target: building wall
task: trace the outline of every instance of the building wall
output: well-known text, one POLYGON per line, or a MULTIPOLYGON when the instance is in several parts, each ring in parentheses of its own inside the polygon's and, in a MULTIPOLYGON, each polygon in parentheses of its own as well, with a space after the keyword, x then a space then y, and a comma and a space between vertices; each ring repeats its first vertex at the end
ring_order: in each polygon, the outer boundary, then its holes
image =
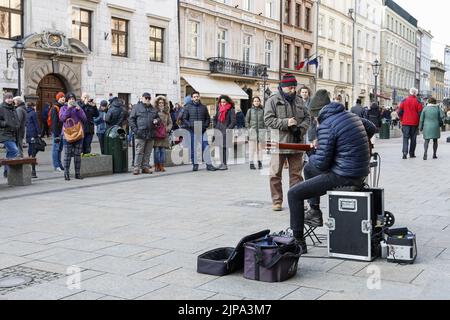
POLYGON ((353 2, 349 0, 342 1, 322 0, 319 11, 319 39, 318 43, 319 65, 318 89, 325 89, 329 91, 333 97, 338 95, 342 95, 343 101, 350 108, 354 100, 352 86, 352 50, 353 28, 353 21, 348 15, 348 10, 353 7, 353 2))
POLYGON ((445 72, 446 70, 445 77, 445 96, 448 98, 450 98, 450 46, 446 46, 445 51, 445 72))
MULTIPOLYGON (((155 94, 166 94, 172 101, 179 101, 178 27, 177 6, 176 1, 140 0, 60 0, 56 1, 26 1, 26 6, 24 12, 24 36, 34 33, 40 34, 46 30, 63 32, 68 38, 72 38, 72 8, 77 7, 92 11, 92 51, 87 58, 82 60, 79 76, 79 88, 70 88, 90 93, 99 100, 108 98, 110 93, 114 95, 121 93, 130 94, 130 101, 135 103, 140 95, 145 91, 155 94), (111 53, 111 16, 129 20, 128 57, 113 57, 111 53), (164 63, 150 62, 149 40, 150 36, 149 25, 156 25, 166 29, 164 43, 164 63)), ((17 87, 16 77, 7 82, 3 76, 0 80, 0 87, 17 87)), ((15 43, 11 41, 0 41, 0 50, 4 50, 15 43)), ((39 55, 32 55, 34 59, 40 60, 39 55)), ((29 90, 28 94, 37 94, 33 90, 29 90)), ((22 85, 27 86, 26 76, 22 85)), ((25 60, 25 69, 27 70, 27 60, 25 60)), ((32 77, 32 73, 27 76, 32 77)))
POLYGON ((435 60, 431 60, 431 80, 432 96, 436 98, 438 102, 442 102, 445 97, 445 69, 444 64, 435 60))
POLYGON ((420 75, 420 94, 425 97, 432 95, 430 79, 431 77, 431 43, 433 36, 428 32, 422 29, 420 30, 421 38, 420 75))
POLYGON ((394 98, 396 92, 395 100, 391 101, 394 105, 402 101, 401 100, 407 97, 409 93, 409 89, 415 86, 416 72, 416 52, 417 48, 416 43, 417 39, 416 35, 418 30, 416 25, 410 23, 397 12, 386 6, 383 6, 383 17, 381 33, 381 53, 382 59, 381 80, 381 86, 383 91, 387 95, 394 98))

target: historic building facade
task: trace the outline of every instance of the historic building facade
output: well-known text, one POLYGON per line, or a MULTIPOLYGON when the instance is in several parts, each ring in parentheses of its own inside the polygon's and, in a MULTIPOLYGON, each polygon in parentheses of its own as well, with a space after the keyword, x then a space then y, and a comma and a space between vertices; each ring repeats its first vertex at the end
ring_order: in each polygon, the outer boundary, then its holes
MULTIPOLYGON (((0 17, 14 24, 10 31, 0 29, 0 50, 10 50, 15 43, 15 35, 20 36, 25 47, 22 74, 22 90, 27 99, 38 101, 38 110, 44 102, 51 102, 57 91, 71 91, 79 95, 84 91, 99 100, 108 99, 110 95, 119 96, 127 103, 136 103, 139 97, 146 90, 154 95, 163 94, 174 102, 180 100, 179 72, 178 27, 177 6, 175 1, 164 2, 153 0, 60 0, 51 2, 27 1, 9 1, 18 5, 14 8, 7 7, 0 3, 0 17)), ((15 58, 0 62, 6 69, 0 76, 0 87, 5 91, 16 91, 18 84, 15 58)))
POLYGON ((438 102, 442 102, 445 97, 445 69, 444 64, 436 60, 432 60, 431 63, 431 80, 432 96, 436 98, 438 102))
POLYGON ((421 97, 428 98, 432 96, 431 83, 431 60, 432 56, 431 49, 431 44, 433 37, 431 33, 419 27, 418 35, 419 33, 420 41, 420 54, 418 54, 420 66, 420 84, 418 88, 421 97))

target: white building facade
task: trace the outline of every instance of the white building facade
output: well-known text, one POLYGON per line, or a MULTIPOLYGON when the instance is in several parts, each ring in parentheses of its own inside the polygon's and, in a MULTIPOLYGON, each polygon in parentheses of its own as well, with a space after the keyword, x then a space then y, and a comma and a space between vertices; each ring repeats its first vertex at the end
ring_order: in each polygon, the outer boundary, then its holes
POLYGON ((445 69, 445 96, 446 98, 450 98, 450 46, 446 46, 445 51, 445 57, 444 61, 445 69))
MULTIPOLYGON (((119 96, 127 103, 136 103, 142 92, 149 92, 153 95, 165 95, 174 102, 179 101, 179 59, 177 1, 136 0, 59 0, 57 1, 15 1, 21 8, 8 8, 0 4, 0 18, 15 22, 20 16, 21 30, 13 32, 22 37, 25 46, 24 65, 22 72, 22 92, 28 100, 36 100, 39 109, 44 102, 52 102, 56 91, 73 92, 79 95, 83 92, 87 92, 98 101, 113 96, 119 96), (12 12, 21 12, 12 20, 7 16, 12 12)), ((12 57, 6 69, 6 61, 0 61, 6 70, 0 76, 0 87, 5 91, 13 91, 17 89, 17 71, 12 57)), ((16 43, 11 38, 12 34, 6 34, 0 35, 0 49, 4 52, 16 43)))
POLYGON ((432 56, 431 49, 431 45, 433 37, 431 33, 419 27, 419 32, 421 41, 420 54, 420 82, 419 91, 420 95, 424 98, 428 98, 432 96, 431 79, 431 62, 432 56))
POLYGON ((381 37, 381 87, 386 97, 393 100, 384 99, 384 103, 396 105, 409 95, 409 89, 415 86, 416 82, 416 73, 417 35, 418 29, 417 24, 417 20, 392 0, 383 0, 383 7, 381 37))
MULTIPOLYGON (((380 61, 380 49, 382 0, 356 0, 356 29, 355 34, 356 38, 355 61, 356 74, 355 83, 355 90, 356 98, 361 99, 363 105, 369 106, 371 101, 374 101, 375 78, 374 78, 372 65, 376 60, 380 61)), ((378 94, 381 93, 378 86, 378 94)))
POLYGON ((352 53, 353 35, 353 21, 349 14, 349 9, 354 9, 354 2, 351 0, 321 0, 319 7, 318 30, 318 46, 319 66, 317 84, 317 89, 325 89, 329 91, 333 97, 341 96, 342 102, 349 109, 354 101, 352 84, 353 62, 352 53))

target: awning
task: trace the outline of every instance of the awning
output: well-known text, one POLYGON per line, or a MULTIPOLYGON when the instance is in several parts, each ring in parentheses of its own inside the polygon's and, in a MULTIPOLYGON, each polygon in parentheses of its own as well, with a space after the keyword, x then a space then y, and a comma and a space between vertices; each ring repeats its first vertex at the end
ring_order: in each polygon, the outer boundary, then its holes
POLYGON ((186 76, 182 77, 197 91, 201 93, 201 97, 208 98, 217 98, 221 95, 228 95, 231 99, 238 100, 245 100, 249 99, 248 94, 241 89, 236 83, 220 80, 211 79, 206 77, 186 76))

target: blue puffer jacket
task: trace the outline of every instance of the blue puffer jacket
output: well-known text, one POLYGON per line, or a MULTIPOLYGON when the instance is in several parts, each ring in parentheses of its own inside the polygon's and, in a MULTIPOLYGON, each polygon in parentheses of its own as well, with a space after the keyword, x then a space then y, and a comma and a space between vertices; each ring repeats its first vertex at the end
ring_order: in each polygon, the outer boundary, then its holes
POLYGON ((319 146, 315 153, 310 158, 310 163, 320 170, 326 172, 330 171, 340 176, 354 178, 359 178, 368 176, 369 172, 370 154, 369 149, 369 136, 373 134, 376 130, 375 126, 367 121, 362 120, 356 115, 345 111, 345 107, 337 103, 331 103, 322 110, 319 116, 318 140, 319 146))

